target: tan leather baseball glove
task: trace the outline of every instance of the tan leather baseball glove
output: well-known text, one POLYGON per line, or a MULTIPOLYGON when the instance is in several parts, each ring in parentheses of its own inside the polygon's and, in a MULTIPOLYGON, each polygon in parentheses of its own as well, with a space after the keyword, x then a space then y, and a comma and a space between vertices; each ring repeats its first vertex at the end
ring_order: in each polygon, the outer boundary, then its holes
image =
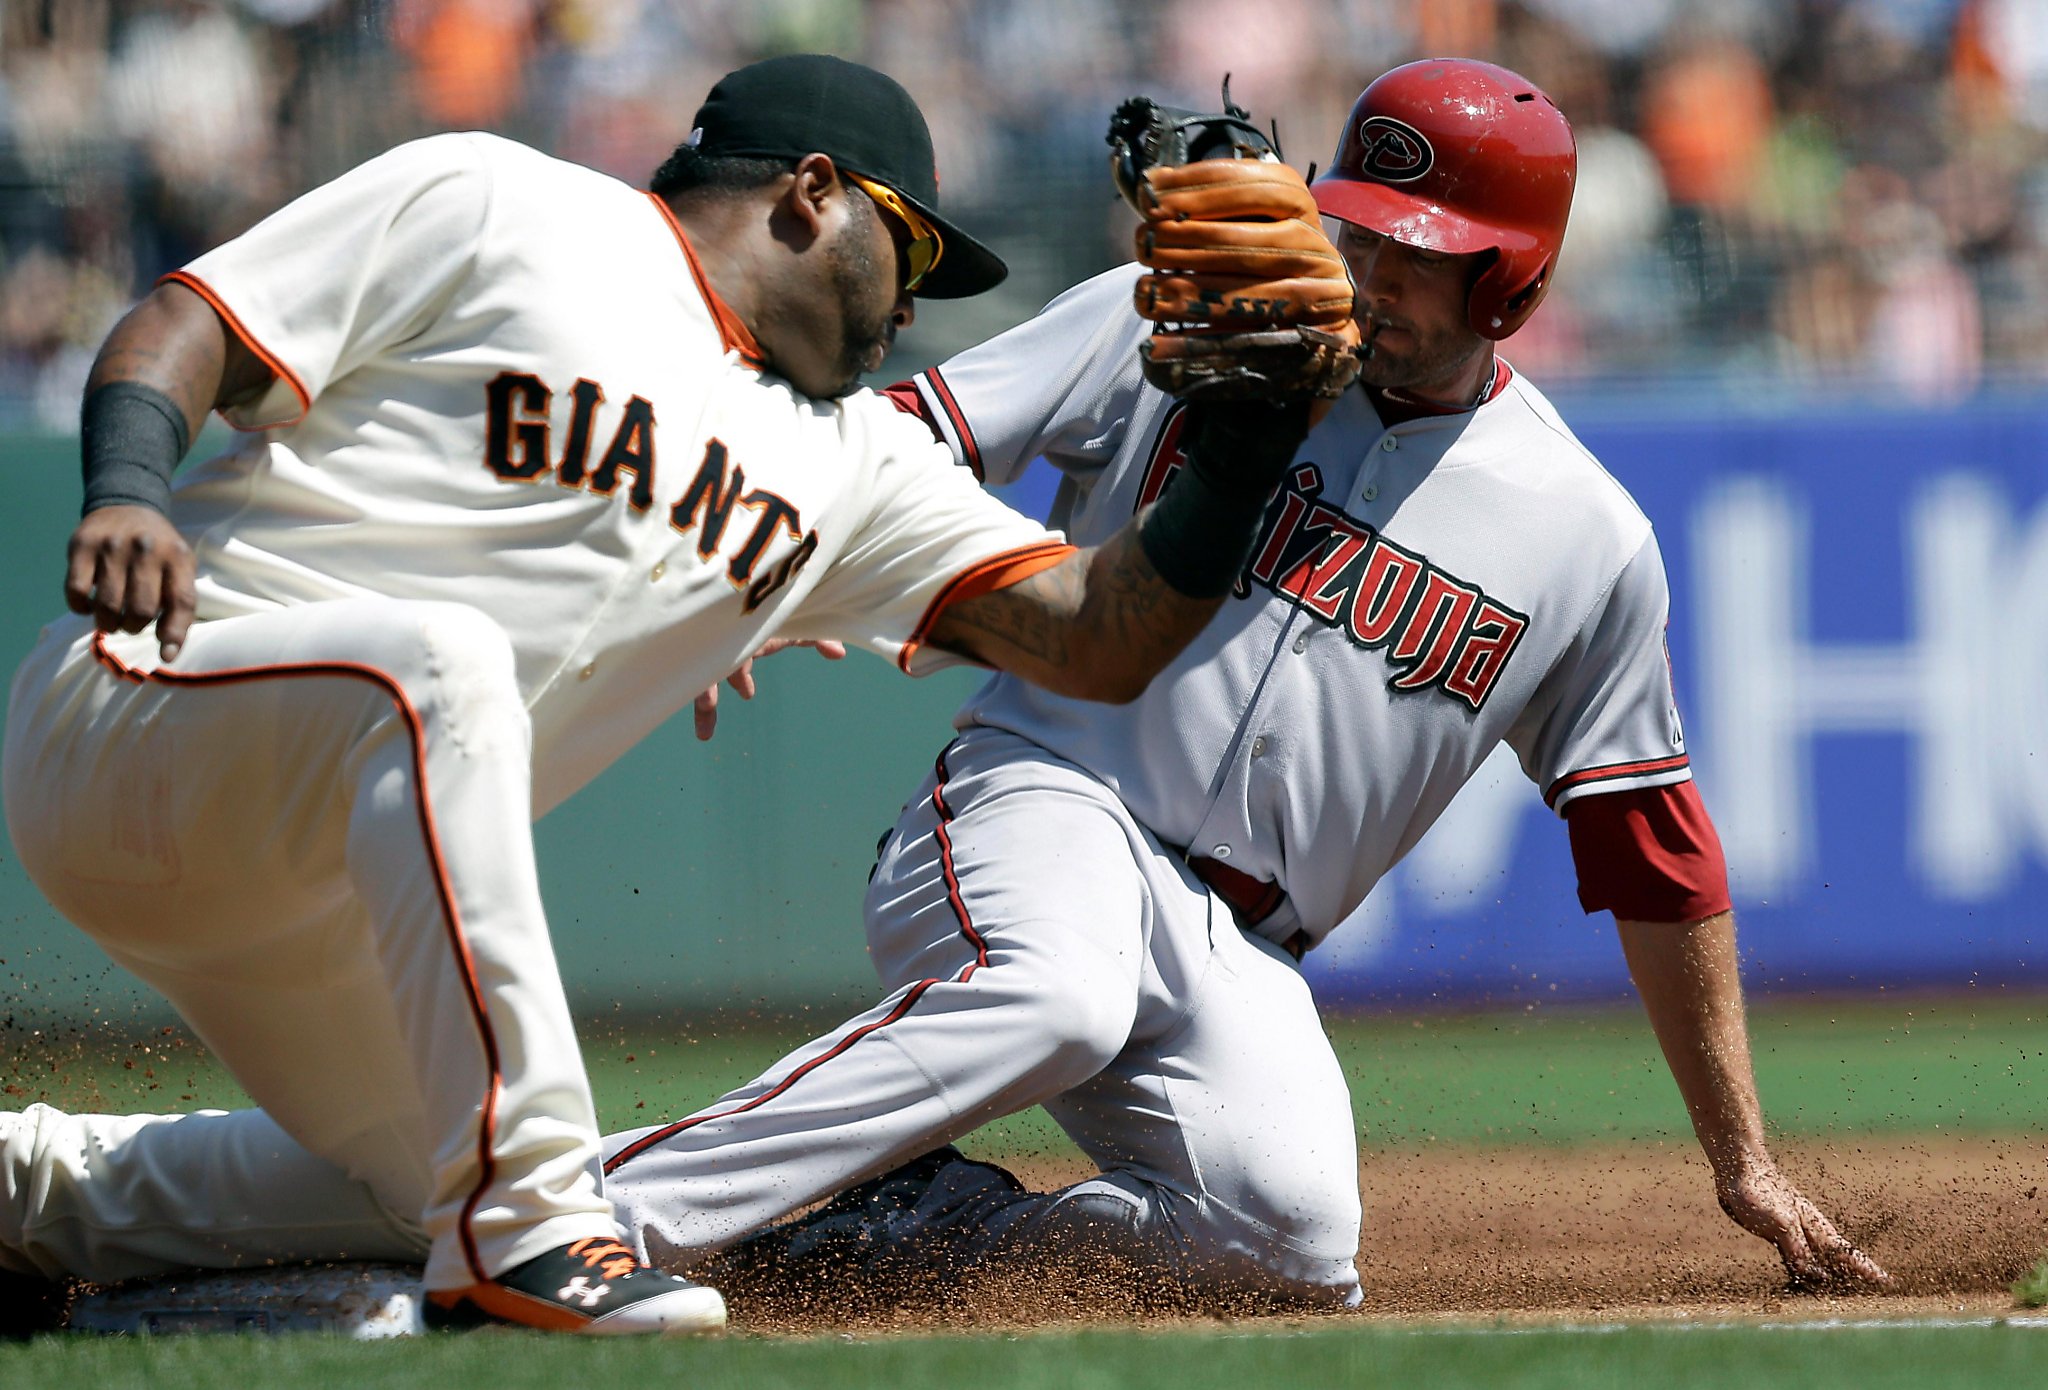
POLYGON ((1143 220, 1135 235, 1137 258, 1151 270, 1136 283, 1135 305, 1156 328, 1142 350, 1146 380, 1184 400, 1335 398, 1357 378, 1359 335, 1353 319, 1353 288, 1345 264, 1328 239, 1303 175, 1281 161, 1271 141, 1250 122, 1248 112, 1230 103, 1226 82, 1222 113, 1185 112, 1136 97, 1120 106, 1111 121, 1112 171, 1118 189, 1143 220))

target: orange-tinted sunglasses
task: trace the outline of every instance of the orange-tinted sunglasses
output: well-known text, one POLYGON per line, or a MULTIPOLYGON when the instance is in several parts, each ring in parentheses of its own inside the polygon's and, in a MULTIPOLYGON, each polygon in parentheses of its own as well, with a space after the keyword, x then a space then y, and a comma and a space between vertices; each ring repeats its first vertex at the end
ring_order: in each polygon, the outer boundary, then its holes
POLYGON ((898 219, 909 233, 910 241, 906 254, 908 271, 904 285, 905 292, 915 292, 943 255, 943 243, 938 230, 893 189, 848 171, 842 171, 846 178, 898 219))

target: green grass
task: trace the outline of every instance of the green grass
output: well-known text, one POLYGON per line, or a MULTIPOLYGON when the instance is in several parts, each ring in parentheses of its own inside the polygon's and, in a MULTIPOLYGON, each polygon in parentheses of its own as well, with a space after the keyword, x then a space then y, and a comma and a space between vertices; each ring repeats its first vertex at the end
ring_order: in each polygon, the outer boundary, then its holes
MULTIPOLYGON (((1583 1143, 1690 1138, 1688 1123, 1641 1011, 1632 1007, 1458 1015, 1389 1015, 1330 1020, 1329 1031, 1351 1085, 1362 1136, 1367 1145, 1583 1143)), ((2048 998, 1878 998, 1836 1003, 1761 1003, 1750 1018, 1759 1084, 1773 1130, 1788 1136, 2039 1132, 2048 1091, 2048 998)), ((780 1025, 730 1022, 703 1028, 611 1020, 586 1022, 581 1031, 602 1121, 608 1130, 654 1123, 689 1112, 772 1065, 804 1032, 829 1027, 838 1016, 824 1013, 780 1025)), ((0 1060, 12 1060, 9 1108, 39 1098, 66 1108, 175 1109, 244 1104, 239 1088, 199 1049, 177 1032, 117 1041, 88 1028, 45 1035, 0 1034, 0 1060)), ((1040 1111, 984 1128, 972 1143, 976 1151, 1000 1158, 1074 1151, 1040 1111)))
POLYGON ((2023 1308, 2037 1309, 2048 1305, 2048 1259, 2043 1259, 2011 1286, 2011 1291, 2016 1302, 2023 1308))
MULTIPOLYGON (((1639 1008, 1367 1020, 1333 1030, 1367 1143, 1558 1143, 1691 1135, 1673 1084, 1639 1008)), ((1898 999, 1821 1003, 1762 1003, 1751 1010, 1751 1034, 1759 1087, 1773 1130, 1798 1137, 1866 1133, 2038 1132, 2048 1092, 2048 999, 1898 999)))
MULTIPOLYGON (((1367 1145, 1581 1143, 1667 1137, 1690 1142, 1690 1127, 1642 1012, 1632 1007, 1457 1015, 1372 1016, 1329 1020, 1329 1032, 1352 1088, 1355 1113, 1367 1145)), ((1807 1137, 1867 1133, 2016 1133, 2038 1131, 2048 1100, 2048 999, 1920 1000, 1758 1005, 1751 1019, 1758 1082, 1774 1131, 1807 1137)), ((604 1029, 586 1029, 586 1045, 606 1125, 635 1125, 687 1112, 776 1061, 789 1033, 755 1029, 691 1038, 606 1037, 604 1029)), ((974 1139, 976 1151, 1002 1156, 1071 1151, 1050 1120, 1037 1111, 986 1127, 974 1139)))
POLYGON ((0 1385, 68 1390, 211 1390, 220 1385, 333 1385, 359 1390, 425 1385, 520 1390, 577 1385, 683 1384, 698 1390, 827 1390, 839 1387, 1001 1386, 1005 1390, 1248 1390, 1301 1386, 1463 1386, 1549 1388, 1740 1386, 1854 1387, 1858 1390, 1962 1390, 2035 1384, 2048 1349, 2048 1329, 2002 1326, 1836 1330, 1638 1328, 1606 1332, 1582 1329, 1400 1329, 1336 1322, 1297 1328, 1112 1330, 997 1336, 782 1339, 727 1338, 677 1343, 582 1341, 512 1333, 430 1338, 417 1343, 356 1345, 319 1338, 114 1340, 79 1343, 51 1339, 0 1349, 0 1385))
MULTIPOLYGON (((1829 1330, 1637 1327, 1624 1330, 1467 1326, 1425 1329, 1338 1321, 967 1336, 771 1339, 742 1336, 672 1344, 589 1343, 505 1333, 366 1346, 309 1338, 132 1341, 56 1339, 0 1348, 0 1386, 165 1390, 226 1384, 487 1387, 491 1389, 676 1380, 698 1390, 989 1385, 1011 1390, 1164 1386, 1176 1390, 1261 1390, 1268 1386, 1702 1387, 1707 1386, 2000 1387, 2034 1383, 2048 1357, 2048 1329, 2011 1326, 1829 1330)), ((1580 1144, 1688 1134, 1683 1114, 1639 1009, 1541 1009, 1511 1014, 1364 1017, 1330 1022, 1369 1144, 1580 1144)), ((1776 1128, 1784 1134, 2038 1132, 2048 1000, 1872 999, 1846 1004, 1764 1002, 1751 1014, 1761 1086, 1776 1128)), ((793 1040, 836 1020, 823 1016, 789 1025, 666 1026, 609 1020, 585 1024, 582 1034, 605 1126, 615 1129, 687 1112, 773 1063, 793 1040)), ((0 1035, 11 1106, 33 1099, 127 1110, 239 1104, 239 1092, 202 1051, 176 1032, 126 1039, 92 1028, 0 1035)), ((1069 1147, 1037 1112, 982 1130, 971 1147, 1001 1158, 1069 1147)), ((2048 1296, 2048 1265, 2029 1278, 2048 1296)))

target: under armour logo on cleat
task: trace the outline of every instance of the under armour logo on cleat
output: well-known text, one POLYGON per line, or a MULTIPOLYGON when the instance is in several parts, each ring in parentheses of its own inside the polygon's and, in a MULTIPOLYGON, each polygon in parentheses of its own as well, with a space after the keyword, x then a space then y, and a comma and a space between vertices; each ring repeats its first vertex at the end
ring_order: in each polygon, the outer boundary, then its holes
POLYGON ((578 1275, 558 1291, 556 1297, 564 1303, 579 1299, 585 1308, 596 1305, 609 1291, 608 1282, 590 1286, 587 1276, 578 1275))

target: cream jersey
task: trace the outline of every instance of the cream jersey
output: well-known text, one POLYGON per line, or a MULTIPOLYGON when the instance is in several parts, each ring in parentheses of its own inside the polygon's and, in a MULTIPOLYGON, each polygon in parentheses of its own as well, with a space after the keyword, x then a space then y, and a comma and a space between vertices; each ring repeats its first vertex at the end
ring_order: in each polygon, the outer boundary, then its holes
MULTIPOLYGON (((1299 929, 1318 941, 1362 902, 1380 876, 1412 847, 1499 742, 1506 741, 1555 809, 1586 793, 1678 783, 1691 777, 1663 640, 1669 597, 1649 521, 1563 424, 1547 399, 1501 362, 1489 397, 1472 411, 1383 424, 1365 390, 1350 390, 1304 442, 1268 513, 1251 561, 1219 617, 1132 705, 1084 706, 998 675, 959 712, 958 723, 1008 729, 1103 779, 1160 839, 1285 889, 1286 901, 1257 929, 1283 943, 1299 929)), ((961 459, 992 484, 1009 481, 1041 454, 1063 474, 1053 515, 1083 544, 1103 538, 1169 485, 1180 466, 1181 409, 1141 379, 1137 347, 1150 328, 1130 307, 1133 266, 1079 285, 1034 319, 915 378, 927 412, 961 459)))
MULTIPOLYGON (((919 671, 945 663, 921 638, 942 604, 1004 583, 1067 552, 1059 536, 997 504, 914 422, 866 390, 837 401, 810 400, 765 370, 753 339, 709 286, 681 226, 662 202, 611 178, 490 135, 457 133, 405 144, 306 195, 171 277, 198 291, 276 375, 264 397, 230 413, 246 439, 178 480, 173 516, 197 551, 202 620, 365 594, 462 602, 487 613, 509 633, 533 728, 536 813, 558 802, 774 635, 848 639, 919 671)), ((123 650, 146 665, 151 655, 138 641, 123 650)))

